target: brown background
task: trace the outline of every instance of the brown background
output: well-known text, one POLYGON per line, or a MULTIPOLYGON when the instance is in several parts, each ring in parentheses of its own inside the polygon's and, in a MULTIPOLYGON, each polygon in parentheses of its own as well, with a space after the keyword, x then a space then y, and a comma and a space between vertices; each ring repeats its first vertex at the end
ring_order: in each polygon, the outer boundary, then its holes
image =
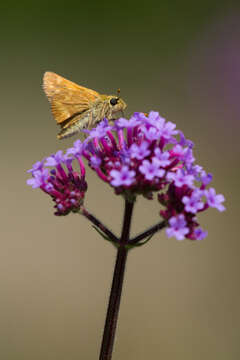
MULTIPOLYGON (((55 1, 49 2, 13 1, 0 4, 1 72, 1 194, 0 303, 0 358, 6 360, 57 360, 97 359, 99 350, 115 254, 114 248, 100 238, 85 220, 76 215, 60 218, 54 217, 51 202, 42 192, 26 186, 27 170, 36 161, 59 149, 67 149, 77 137, 61 142, 56 140, 57 127, 51 117, 47 101, 41 89, 41 80, 44 70, 54 71, 78 83, 105 93, 114 93, 120 86, 123 98, 128 102, 127 116, 134 111, 157 110, 169 120, 175 122, 196 145, 195 154, 199 163, 214 174, 214 185, 218 192, 225 194, 227 211, 222 214, 212 209, 201 216, 202 227, 209 230, 209 237, 202 242, 178 241, 166 238, 164 232, 154 237, 149 244, 130 253, 125 281, 115 348, 114 360, 153 359, 178 360, 203 359, 232 360, 239 359, 239 294, 239 187, 240 73, 240 13, 237 5, 228 1, 148 1, 144 3, 137 1, 70 2, 55 1)), ((88 208, 102 219, 117 233, 120 229, 123 207, 122 200, 93 174, 88 174, 89 189, 86 202, 88 208)), ((134 217, 133 234, 158 221, 159 203, 139 199, 134 217)))

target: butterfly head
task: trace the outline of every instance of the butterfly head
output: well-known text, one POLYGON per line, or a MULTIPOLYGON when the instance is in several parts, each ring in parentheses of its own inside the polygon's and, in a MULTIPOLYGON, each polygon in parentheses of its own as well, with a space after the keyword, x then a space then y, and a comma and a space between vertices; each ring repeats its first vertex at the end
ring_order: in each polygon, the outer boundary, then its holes
POLYGON ((111 95, 107 97, 107 100, 109 104, 109 106, 113 114, 114 113, 119 111, 123 111, 126 107, 127 106, 125 102, 119 97, 117 96, 111 95))

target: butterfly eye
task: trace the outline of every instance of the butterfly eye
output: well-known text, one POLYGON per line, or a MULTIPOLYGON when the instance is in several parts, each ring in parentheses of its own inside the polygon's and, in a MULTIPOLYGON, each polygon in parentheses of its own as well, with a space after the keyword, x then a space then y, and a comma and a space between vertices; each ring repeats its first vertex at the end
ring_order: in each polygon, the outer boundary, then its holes
POLYGON ((119 99, 120 98, 113 98, 110 100, 110 104, 113 106, 117 104, 119 99))

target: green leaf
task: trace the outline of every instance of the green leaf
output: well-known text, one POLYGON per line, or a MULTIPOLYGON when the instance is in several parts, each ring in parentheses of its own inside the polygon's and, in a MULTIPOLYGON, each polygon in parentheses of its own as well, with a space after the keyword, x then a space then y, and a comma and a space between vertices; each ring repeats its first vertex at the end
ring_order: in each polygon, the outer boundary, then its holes
POLYGON ((110 239, 107 235, 94 225, 91 226, 98 232, 100 236, 111 243, 116 247, 118 248, 119 245, 115 242, 110 239))
POLYGON ((135 247, 139 247, 146 244, 153 236, 155 234, 151 234, 145 241, 134 244, 131 244, 131 243, 127 245, 125 246, 130 249, 135 247))

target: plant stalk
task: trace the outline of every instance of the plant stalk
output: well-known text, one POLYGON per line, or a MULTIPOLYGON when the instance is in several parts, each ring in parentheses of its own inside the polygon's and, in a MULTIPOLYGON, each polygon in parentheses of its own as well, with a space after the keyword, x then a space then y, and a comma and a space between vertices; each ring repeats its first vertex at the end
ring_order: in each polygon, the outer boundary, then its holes
POLYGON ((132 215, 134 203, 129 201, 125 200, 125 208, 124 217, 120 242, 117 252, 117 256, 114 271, 112 284, 107 312, 104 330, 101 348, 100 353, 99 360, 111 360, 112 356, 114 342, 119 311, 122 289, 127 257, 128 251, 125 245, 128 244, 130 231, 132 215))

